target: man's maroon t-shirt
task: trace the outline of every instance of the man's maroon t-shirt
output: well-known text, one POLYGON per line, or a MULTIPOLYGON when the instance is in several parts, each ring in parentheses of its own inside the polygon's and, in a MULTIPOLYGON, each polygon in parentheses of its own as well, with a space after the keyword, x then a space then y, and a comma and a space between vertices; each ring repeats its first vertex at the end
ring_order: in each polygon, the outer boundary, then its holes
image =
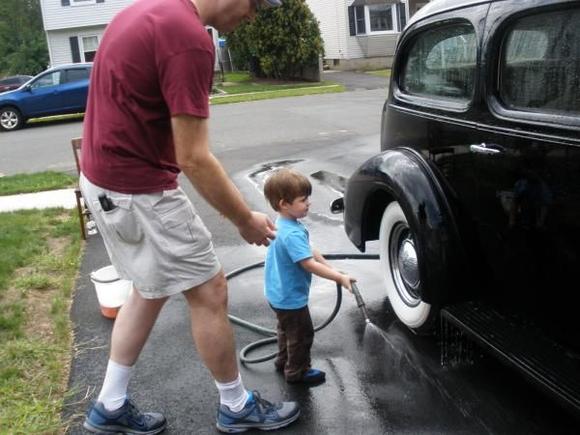
POLYGON ((85 117, 81 157, 82 171, 89 180, 100 187, 124 193, 150 193, 176 188, 179 169, 176 164, 170 116, 182 114, 203 118, 209 117, 209 94, 213 78, 214 52, 213 43, 200 19, 197 11, 191 0, 139 0, 118 14, 108 26, 98 49, 90 80, 88 104, 85 117))

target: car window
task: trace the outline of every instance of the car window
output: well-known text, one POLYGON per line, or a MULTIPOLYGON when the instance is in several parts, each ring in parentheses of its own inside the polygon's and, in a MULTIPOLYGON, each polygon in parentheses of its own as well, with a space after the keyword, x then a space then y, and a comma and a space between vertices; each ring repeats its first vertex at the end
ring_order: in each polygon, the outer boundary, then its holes
POLYGON ((55 71, 44 75, 39 78, 32 83, 31 86, 33 89, 54 86, 60 84, 61 71, 55 71))
POLYGON ((515 21, 507 31, 500 70, 500 94, 504 104, 513 109, 576 114, 580 112, 580 26, 580 9, 548 12, 525 17, 515 21))
POLYGON ((423 32, 416 37, 408 49, 408 53, 401 77, 400 84, 402 90, 410 94, 438 97, 446 99, 470 100, 473 94, 477 54, 477 47, 475 33, 470 24, 460 24, 441 27, 423 32))
POLYGON ((0 84, 6 85, 10 85, 19 83, 19 79, 17 78, 6 78, 8 79, 4 79, 0 80, 0 84))
POLYGON ((74 68, 76 69, 71 69, 66 71, 66 81, 67 83, 88 79, 89 77, 89 70, 85 68, 74 68))

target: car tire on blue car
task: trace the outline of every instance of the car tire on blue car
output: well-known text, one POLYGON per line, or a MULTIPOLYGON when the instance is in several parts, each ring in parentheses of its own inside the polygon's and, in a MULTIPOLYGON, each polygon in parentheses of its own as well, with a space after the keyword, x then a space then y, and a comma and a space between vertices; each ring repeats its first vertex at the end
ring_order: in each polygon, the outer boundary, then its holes
POLYGON ((23 125, 24 121, 23 116, 17 108, 10 106, 6 106, 0 109, 0 129, 7 131, 17 130, 23 125))
POLYGON ((407 326, 417 331, 429 328, 436 313, 432 306, 421 299, 421 284, 420 268, 416 238, 401 207, 398 202, 394 201, 387 206, 382 217, 379 235, 379 247, 381 268, 388 298, 397 317, 407 326))

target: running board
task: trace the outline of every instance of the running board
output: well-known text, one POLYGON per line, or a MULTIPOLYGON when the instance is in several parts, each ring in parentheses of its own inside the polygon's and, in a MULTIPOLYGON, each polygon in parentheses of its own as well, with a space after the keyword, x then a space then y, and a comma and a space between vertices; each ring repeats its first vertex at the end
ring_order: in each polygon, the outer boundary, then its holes
MULTIPOLYGON (((491 353, 505 363, 521 372, 526 378, 545 392, 560 401, 576 415, 580 417, 580 359, 565 348, 540 333, 537 329, 523 328, 511 319, 492 308, 480 302, 469 302, 448 307, 441 311, 442 330, 447 330, 447 323, 462 331, 467 337, 480 345, 483 350, 491 353)), ((442 353, 444 345, 445 337, 442 337, 442 353)))

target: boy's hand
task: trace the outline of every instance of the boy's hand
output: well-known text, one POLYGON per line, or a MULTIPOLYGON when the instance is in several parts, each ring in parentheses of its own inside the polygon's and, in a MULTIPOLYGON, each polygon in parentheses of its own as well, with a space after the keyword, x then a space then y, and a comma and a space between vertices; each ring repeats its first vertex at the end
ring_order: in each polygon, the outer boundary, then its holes
POLYGON ((353 278, 346 274, 342 273, 341 274, 341 278, 339 284, 343 287, 350 291, 352 294, 352 282, 356 282, 356 279, 353 278))

